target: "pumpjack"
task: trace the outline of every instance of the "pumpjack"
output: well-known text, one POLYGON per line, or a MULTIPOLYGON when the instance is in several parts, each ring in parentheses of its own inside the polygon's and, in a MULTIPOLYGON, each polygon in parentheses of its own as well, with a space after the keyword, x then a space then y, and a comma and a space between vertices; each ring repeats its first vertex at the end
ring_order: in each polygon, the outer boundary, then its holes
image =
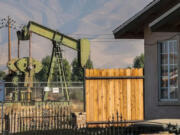
MULTIPOLYGON (((30 43, 32 34, 33 33, 48 39, 52 41, 53 49, 52 48, 51 60, 48 74, 47 83, 48 87, 50 87, 54 73, 54 69, 56 65, 58 65, 59 75, 59 79, 58 79, 61 85, 64 95, 66 101, 69 101, 69 93, 63 67, 62 58, 62 53, 61 46, 65 46, 77 51, 77 55, 79 63, 81 67, 85 67, 86 63, 89 58, 90 50, 90 43, 87 38, 86 40, 85 38, 81 39, 75 39, 57 31, 51 29, 32 21, 31 21, 27 24, 29 25, 24 26, 22 30, 18 31, 17 30, 18 43, 20 43, 20 41, 29 40, 30 43)), ((15 72, 21 72, 25 73, 25 86, 28 86, 28 91, 27 89, 28 95, 28 101, 31 99, 30 94, 33 80, 33 76, 37 73, 42 69, 42 64, 36 60, 31 57, 31 55, 27 58, 14 59, 8 63, 8 68, 15 72)), ((44 98, 46 101, 48 94, 46 91, 44 98)))

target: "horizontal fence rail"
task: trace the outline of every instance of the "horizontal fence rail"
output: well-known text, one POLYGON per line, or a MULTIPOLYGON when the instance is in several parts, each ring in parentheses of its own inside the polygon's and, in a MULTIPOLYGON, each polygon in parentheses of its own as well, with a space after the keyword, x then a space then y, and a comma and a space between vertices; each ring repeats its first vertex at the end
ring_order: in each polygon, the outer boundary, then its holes
POLYGON ((118 77, 114 76, 109 76, 105 77, 103 76, 99 77, 93 76, 95 77, 85 77, 86 80, 94 80, 98 79, 96 80, 101 79, 101 80, 104 79, 144 79, 144 76, 116 76, 118 77))

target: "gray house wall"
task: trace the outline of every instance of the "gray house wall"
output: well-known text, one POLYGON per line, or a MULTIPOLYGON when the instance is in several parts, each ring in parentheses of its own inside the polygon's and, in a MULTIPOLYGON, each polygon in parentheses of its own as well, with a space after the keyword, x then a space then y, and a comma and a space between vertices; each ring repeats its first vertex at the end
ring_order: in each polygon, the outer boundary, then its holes
MULTIPOLYGON (((145 72, 144 70, 145 78, 145 83, 144 100, 145 108, 144 112, 145 116, 145 119, 159 119, 176 118, 180 118, 180 102, 161 102, 159 100, 159 71, 159 66, 160 64, 158 59, 159 59, 158 51, 159 51, 157 42, 160 41, 170 39, 170 38, 179 40, 179 36, 177 34, 179 33, 168 33, 162 32, 164 33, 156 32, 152 33, 148 26, 146 26, 144 31, 145 57, 145 72)), ((180 90, 180 77, 178 78, 179 82, 179 92, 180 90)), ((180 67, 179 69, 179 77, 180 75, 180 67)), ((179 59, 179 64, 180 62, 180 58, 178 55, 179 59)), ((179 101, 180 101, 180 95, 179 97, 179 101)), ((180 53, 180 48, 179 51, 180 53)))

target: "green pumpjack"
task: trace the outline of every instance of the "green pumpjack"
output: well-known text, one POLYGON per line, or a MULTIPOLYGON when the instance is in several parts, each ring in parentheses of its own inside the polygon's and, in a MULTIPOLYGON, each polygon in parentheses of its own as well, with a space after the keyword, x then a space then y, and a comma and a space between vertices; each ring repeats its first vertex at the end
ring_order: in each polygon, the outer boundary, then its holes
MULTIPOLYGON (((30 38, 30 33, 34 33, 38 35, 48 39, 52 41, 53 47, 53 49, 51 57, 51 61, 48 74, 48 79, 47 83, 48 87, 51 87, 51 83, 53 79, 54 69, 57 63, 59 72, 59 79, 58 79, 60 82, 62 90, 63 89, 66 102, 67 101, 69 101, 69 93, 67 84, 63 67, 62 60, 62 54, 61 47, 62 45, 77 51, 77 55, 79 63, 82 68, 84 68, 89 58, 90 52, 90 44, 89 40, 85 38, 81 39, 75 39, 59 32, 51 29, 32 21, 30 21, 27 26, 24 26, 22 30, 17 32, 18 40, 29 40, 30 38)), ((44 98, 44 100, 47 100, 48 94, 48 92, 46 92, 44 98)))

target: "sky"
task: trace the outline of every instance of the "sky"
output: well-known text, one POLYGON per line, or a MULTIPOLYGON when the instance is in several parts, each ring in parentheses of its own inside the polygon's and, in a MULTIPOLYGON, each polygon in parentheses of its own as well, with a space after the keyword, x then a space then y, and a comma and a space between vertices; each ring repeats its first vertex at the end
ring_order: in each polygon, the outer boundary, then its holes
MULTIPOLYGON (((144 40, 116 40, 114 39, 112 31, 128 19, 133 16, 153 0, 0 0, 0 19, 5 18, 9 16, 13 18, 18 26, 22 24, 25 25, 31 20, 55 30, 73 37, 77 39, 82 38, 89 38, 91 45, 91 52, 90 57, 93 62, 95 68, 124 68, 132 65, 134 57, 139 55, 144 52, 144 40)), ((44 57, 51 54, 52 48, 52 43, 48 40, 34 34, 33 33, 32 40, 32 56, 40 61, 44 57)), ((7 40, 7 28, 0 28, 0 68, 1 70, 5 68, 7 61, 7 40)), ((13 58, 17 57, 17 43, 16 30, 12 30, 12 56, 13 58)), ((76 56, 76 52, 63 46, 63 56, 68 59, 70 63, 76 56)), ((28 53, 28 42, 22 42, 20 49, 21 52, 20 57, 26 57, 28 53)))

